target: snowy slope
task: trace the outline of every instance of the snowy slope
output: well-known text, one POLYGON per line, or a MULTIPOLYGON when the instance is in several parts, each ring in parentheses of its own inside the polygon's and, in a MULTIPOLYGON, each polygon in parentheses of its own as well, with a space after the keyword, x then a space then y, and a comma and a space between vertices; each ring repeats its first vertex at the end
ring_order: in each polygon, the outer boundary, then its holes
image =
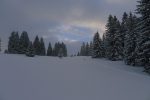
POLYGON ((134 68, 126 65, 122 62, 113 62, 102 59, 93 59, 85 57, 79 57, 69 58, 71 57, 61 59, 53 57, 40 57, 30 58, 20 55, 10 55, 0 54, 0 100, 150 100, 150 76, 147 75, 141 72, 143 70, 140 68, 134 68))

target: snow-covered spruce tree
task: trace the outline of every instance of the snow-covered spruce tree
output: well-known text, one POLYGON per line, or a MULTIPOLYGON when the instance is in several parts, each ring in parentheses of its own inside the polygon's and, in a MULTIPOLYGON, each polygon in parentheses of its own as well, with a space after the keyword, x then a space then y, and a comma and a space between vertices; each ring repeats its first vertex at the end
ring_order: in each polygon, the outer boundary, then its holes
POLYGON ((89 48, 89 56, 92 56, 93 54, 93 42, 91 40, 89 48))
POLYGON ((114 27, 116 32, 114 36, 114 48, 116 53, 115 57, 116 56, 115 60, 122 60, 123 58, 123 51, 124 41, 123 37, 124 39, 124 35, 121 30, 121 26, 119 21, 116 17, 115 15, 114 18, 114 27))
MULTIPOLYGON (((122 39, 123 43, 122 41, 123 45, 122 43, 124 49, 125 49, 124 47, 125 43, 123 42, 125 42, 125 38, 127 31, 127 25, 128 15, 125 11, 122 18, 121 26, 121 30, 120 30, 122 34, 122 39)), ((124 50, 123 51, 123 60, 124 58, 125 54, 124 56, 124 50)))
POLYGON ((113 19, 112 15, 109 15, 108 21, 106 27, 105 40, 105 51, 106 49, 105 53, 106 51, 105 55, 106 53, 106 58, 110 59, 111 61, 112 57, 111 55, 112 55, 113 44, 113 40, 114 36, 112 35, 114 35, 113 24, 113 19))
POLYGON ((57 55, 58 53, 58 43, 55 43, 53 50, 53 56, 59 56, 57 55))
POLYGON ((66 45, 62 42, 60 45, 60 49, 59 47, 60 50, 62 47, 63 52, 63 56, 66 57, 67 57, 67 49, 66 45))
POLYGON ((10 38, 9 36, 8 47, 8 51, 9 53, 13 53, 14 51, 14 47, 13 49, 14 45, 14 41, 13 43, 14 39, 15 32, 12 32, 10 38))
POLYGON ((131 65, 135 65, 135 59, 136 55, 135 50, 137 44, 136 43, 137 36, 136 27, 137 23, 137 19, 135 15, 131 15, 133 14, 131 12, 129 15, 129 18, 128 18, 126 23, 127 27, 125 38, 124 43, 124 60, 126 64, 131 65))
POLYGON ((83 43, 81 50, 82 50, 82 56, 86 56, 86 43, 83 43))
POLYGON ((105 45, 106 39, 106 34, 104 33, 102 38, 102 42, 103 54, 104 59, 106 56, 106 49, 105 45))
POLYGON ((80 53, 79 51, 77 55, 80 56, 92 56, 90 55, 91 51, 90 46, 88 42, 87 43, 83 42, 81 48, 80 49, 80 53))
POLYGON ((47 56, 52 56, 52 48, 51 43, 49 43, 47 51, 47 56))
POLYGON ((55 43, 54 50, 54 56, 58 56, 60 45, 59 41, 58 43, 55 43))
POLYGON ((29 34, 25 31, 23 31, 20 37, 19 46, 19 53, 21 54, 25 54, 30 42, 28 35, 29 34))
POLYGON ((121 30, 123 42, 123 48, 124 46, 124 42, 125 36, 127 32, 127 28, 128 26, 127 25, 128 15, 125 11, 122 18, 121 26, 121 30))
POLYGON ((41 38, 40 41, 40 54, 41 56, 45 56, 46 54, 45 44, 43 38, 41 38))
POLYGON ((123 51, 123 47, 122 43, 123 45, 122 41, 123 43, 122 39, 122 35, 120 29, 120 23, 116 17, 115 15, 113 18, 111 14, 108 19, 108 24, 107 22, 106 29, 107 29, 105 35, 106 33, 105 38, 105 43, 106 57, 111 60, 118 60, 122 59, 123 51))
POLYGON ((34 48, 32 44, 32 42, 30 42, 28 47, 26 51, 26 56, 30 57, 34 57, 35 55, 34 48))
POLYGON ((36 36, 35 41, 34 39, 33 45, 35 52, 36 55, 40 55, 41 53, 41 44, 38 36, 36 36))
POLYGON ((67 47, 68 46, 64 45, 64 56, 67 57, 68 55, 67 47))
POLYGON ((19 46, 20 42, 19 35, 17 31, 16 34, 14 36, 15 41, 14 42, 15 53, 18 54, 20 49, 20 44, 19 46))
POLYGON ((94 35, 93 42, 93 56, 91 57, 96 58, 101 58, 103 55, 102 51, 103 53, 102 45, 102 41, 100 37, 98 32, 94 35))
POLYGON ((90 48, 88 43, 86 43, 85 52, 85 56, 89 56, 90 48))
POLYGON ((10 38, 9 36, 8 49, 8 53, 14 54, 18 53, 19 49, 18 46, 19 48, 19 37, 18 32, 12 32, 10 38))
POLYGON ((138 26, 139 36, 137 41, 137 45, 136 52, 137 54, 136 63, 139 65, 149 66, 144 68, 146 69, 146 70, 150 72, 150 0, 142 0, 138 1, 139 4, 137 6, 137 13, 141 15, 140 19, 140 23, 139 21, 137 28, 138 26))

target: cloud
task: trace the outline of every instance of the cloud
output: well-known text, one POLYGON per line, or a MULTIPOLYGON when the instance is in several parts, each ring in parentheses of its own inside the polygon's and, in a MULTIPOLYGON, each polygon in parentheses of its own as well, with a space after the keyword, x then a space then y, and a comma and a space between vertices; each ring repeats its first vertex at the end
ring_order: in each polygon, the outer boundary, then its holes
MULTIPOLYGON (((92 40, 92 37, 94 33, 98 30, 102 36, 105 30, 105 25, 107 21, 107 18, 109 14, 115 15, 120 18, 121 18, 122 15, 124 11, 134 11, 136 4, 136 0, 1 0, 0 3, 0 33, 0 37, 3 37, 3 41, 6 47, 8 39, 8 38, 11 32, 11 31, 16 30, 20 32, 24 30, 28 31, 29 34, 31 39, 33 40, 36 35, 38 35, 45 38, 45 43, 51 42, 53 43, 57 41, 66 41, 66 43, 76 45, 76 50, 79 50, 79 47, 77 47, 77 43, 80 47, 79 43, 83 41, 88 41, 92 40)), ((70 45, 69 48, 73 47, 74 46, 70 45)), ((71 48, 70 51, 72 50, 71 48)))

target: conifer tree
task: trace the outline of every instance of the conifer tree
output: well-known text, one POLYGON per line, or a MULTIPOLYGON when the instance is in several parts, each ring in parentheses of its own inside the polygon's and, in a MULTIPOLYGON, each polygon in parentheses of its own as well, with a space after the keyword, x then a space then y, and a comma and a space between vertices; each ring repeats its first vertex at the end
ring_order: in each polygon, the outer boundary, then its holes
POLYGON ((128 15, 125 11, 122 18, 121 26, 121 30, 123 42, 123 48, 124 46, 125 36, 127 32, 128 24, 127 26, 128 15))
POLYGON ((67 46, 65 44, 64 51, 64 56, 67 57, 68 55, 67 46))
MULTIPOLYGON (((138 1, 139 4, 137 6, 137 13, 141 15, 140 20, 137 27, 138 33, 137 46, 136 50, 137 56, 136 61, 138 64, 139 65, 149 66, 150 64, 150 1, 148 0, 142 0, 138 1)), ((150 71, 150 66, 149 69, 148 71, 150 71)), ((145 67, 146 69, 147 71, 147 67, 145 67)))
POLYGON ((19 53, 21 54, 25 54, 30 42, 28 35, 29 34, 25 31, 23 31, 20 37, 19 46, 19 53))
POLYGON ((35 54, 38 55, 42 54, 41 53, 41 44, 38 36, 37 35, 33 43, 33 46, 35 50, 35 54))
POLYGON ((93 44, 91 40, 89 48, 89 56, 93 56, 93 44))
POLYGON ((112 59, 111 55, 114 43, 113 45, 113 37, 114 31, 112 25, 113 27, 113 19, 112 15, 109 15, 108 21, 106 27, 106 37, 105 42, 106 52, 106 56, 108 59, 112 59), (113 33, 113 34, 112 35, 112 33, 113 33))
POLYGON ((9 53, 13 54, 18 53, 19 47, 18 49, 19 45, 18 47, 19 41, 19 37, 18 33, 13 31, 11 34, 10 38, 9 36, 8 49, 8 53, 9 53))
POLYGON ((63 56, 66 57, 67 57, 67 49, 66 45, 62 42, 61 46, 62 45, 63 52, 63 56))
POLYGON ((19 48, 20 50, 19 45, 20 41, 18 32, 16 32, 14 36, 15 41, 14 42, 15 53, 19 54, 17 53, 19 53, 19 48))
POLYGON ((58 56, 59 48, 59 42, 57 43, 55 43, 53 51, 53 56, 58 56))
POLYGON ((89 51, 90 53, 90 48, 88 42, 86 45, 85 52, 85 56, 89 56, 90 55, 89 51))
POLYGON ((105 35, 106 33, 105 37, 106 57, 111 60, 118 60, 122 59, 123 53, 123 41, 122 36, 120 23, 116 17, 115 15, 113 18, 111 14, 108 19, 108 22, 106 26, 107 29, 105 35))
POLYGON ((132 12, 131 14, 130 12, 129 17, 127 20, 126 25, 127 23, 127 28, 125 37, 125 41, 124 44, 125 42, 124 47, 124 59, 126 64, 131 65, 135 65, 135 61, 136 57, 135 59, 136 55, 135 50, 137 43, 136 42, 137 38, 137 34, 136 30, 137 20, 136 16, 132 15, 132 12))
POLYGON ((14 49, 13 50, 14 45, 13 40, 14 42, 14 38, 15 32, 12 32, 10 37, 9 38, 8 47, 8 51, 9 53, 13 53, 14 49))
POLYGON ((30 42, 28 47, 26 51, 26 56, 30 57, 34 57, 35 55, 34 48, 32 44, 32 42, 30 42))
POLYGON ((40 55, 45 56, 46 55, 45 44, 43 38, 41 38, 40 41, 40 55))
POLYGON ((115 60, 122 60, 123 58, 123 54, 124 42, 124 38, 123 40, 124 36, 124 35, 121 30, 121 26, 119 21, 115 16, 114 19, 114 25, 115 31, 114 38, 114 42, 115 54, 116 52, 115 57, 116 55, 115 60))
POLYGON ((97 32, 94 37, 93 40, 93 56, 91 57, 95 58, 99 58, 102 57, 102 50, 103 52, 101 45, 102 42, 99 36, 99 33, 97 32))
POLYGON ((102 38, 102 42, 103 54, 104 59, 106 56, 106 44, 105 46, 106 42, 106 33, 104 33, 102 38))
POLYGON ((51 43, 49 43, 47 51, 47 56, 52 56, 52 48, 51 43))

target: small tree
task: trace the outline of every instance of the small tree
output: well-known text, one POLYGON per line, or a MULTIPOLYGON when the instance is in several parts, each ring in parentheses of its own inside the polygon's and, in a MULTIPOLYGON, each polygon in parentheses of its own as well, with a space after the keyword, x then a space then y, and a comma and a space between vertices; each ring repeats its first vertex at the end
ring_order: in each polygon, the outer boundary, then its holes
POLYGON ((102 42, 99 36, 99 33, 97 32, 94 37, 93 40, 93 56, 91 57, 95 58, 99 58, 102 57, 102 50, 103 52, 102 47, 101 42, 102 44, 102 42))
POLYGON ((46 55, 45 44, 43 38, 41 38, 40 41, 40 54, 41 56, 45 56, 46 55))
POLYGON ((34 48, 32 44, 32 43, 31 41, 28 47, 26 52, 26 56, 30 57, 34 57, 35 55, 34 48))
MULTIPOLYGON (((21 54, 25 54, 30 42, 28 35, 29 34, 25 31, 23 31, 20 37, 19 46, 19 53, 21 54)), ((15 44, 17 45, 16 42, 15 44)))
POLYGON ((93 42, 91 40, 90 45, 89 52, 89 56, 93 56, 93 42))
POLYGON ((10 38, 9 36, 8 47, 8 52, 12 54, 15 53, 15 36, 16 32, 13 31, 11 34, 10 38))
POLYGON ((37 35, 33 43, 33 46, 35 50, 35 54, 38 55, 42 54, 41 53, 41 44, 38 36, 37 35))
POLYGON ((52 47, 50 42, 47 50, 47 56, 52 56, 52 47))
POLYGON ((85 49, 85 56, 89 56, 90 54, 90 48, 88 43, 87 42, 85 49))

